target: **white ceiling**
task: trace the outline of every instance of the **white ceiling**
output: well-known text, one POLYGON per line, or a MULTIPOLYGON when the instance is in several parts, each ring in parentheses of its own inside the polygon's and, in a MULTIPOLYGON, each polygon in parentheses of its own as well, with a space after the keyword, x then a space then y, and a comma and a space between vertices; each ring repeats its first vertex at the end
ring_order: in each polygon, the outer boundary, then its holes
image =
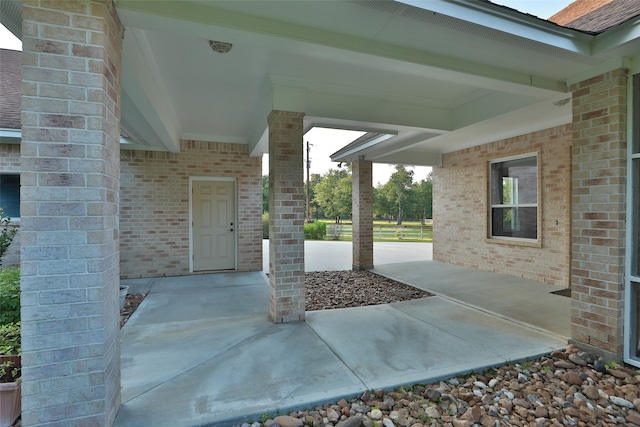
POLYGON ((632 32, 615 35, 617 42, 606 47, 608 41, 561 28, 548 22, 477 0, 434 0, 415 2, 416 6, 390 1, 343 0, 249 1, 164 1, 118 0, 118 13, 126 28, 123 55, 123 129, 145 149, 178 151, 180 138, 248 144, 252 156, 268 151, 266 136, 267 116, 272 109, 305 112, 305 127, 322 126, 389 133, 395 135, 379 145, 354 154, 379 162, 433 165, 438 163, 441 153, 570 122, 571 104, 556 108, 552 103, 570 97, 566 86, 572 79, 616 61, 613 48, 631 50, 639 48, 632 32), (208 39, 233 43, 232 51, 222 54, 211 51, 208 39))

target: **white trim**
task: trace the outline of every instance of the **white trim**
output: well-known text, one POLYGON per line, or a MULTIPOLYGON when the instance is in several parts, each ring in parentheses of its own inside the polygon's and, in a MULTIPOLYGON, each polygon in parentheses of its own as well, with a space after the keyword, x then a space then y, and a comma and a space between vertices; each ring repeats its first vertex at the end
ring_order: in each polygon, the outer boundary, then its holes
MULTIPOLYGON (((490 164, 514 160, 522 159, 523 158, 534 157, 538 158, 539 153, 536 151, 533 152, 511 156, 490 160, 490 164)), ((539 163, 537 160, 537 165, 539 165, 539 163)))
POLYGON ((591 44, 594 36, 564 27, 558 26, 546 20, 538 18, 522 13, 502 8, 497 5, 488 5, 482 2, 473 2, 466 0, 395 0, 403 3, 418 8, 442 14, 495 29, 524 38, 537 41, 541 43, 585 55, 591 55, 591 44))
POLYGON ((634 104, 640 104, 640 93, 633 97, 640 88, 635 88, 635 83, 640 83, 640 74, 632 74, 627 87, 627 111, 630 112, 627 122, 627 133, 628 137, 627 152, 627 163, 626 220, 625 271, 625 277, 623 327, 623 358, 626 363, 640 368, 640 359, 637 355, 637 324, 633 324, 632 320, 637 314, 632 312, 633 300, 633 283, 640 283, 640 277, 633 275, 632 269, 634 253, 638 252, 633 250, 635 245, 640 244, 637 238, 634 238, 634 215, 635 211, 633 190, 634 170, 634 163, 640 159, 640 153, 633 153, 635 139, 640 138, 633 129, 640 119, 640 111, 635 111, 634 104))
POLYGON ((19 129, 4 128, 0 128, 0 143, 7 144, 20 144, 21 140, 21 130, 19 129))
POLYGON ((362 151, 373 147, 388 140, 397 135, 389 134, 383 134, 361 145, 359 145, 350 149, 346 150, 344 148, 330 155, 331 160, 334 161, 356 154, 362 151))
POLYGON ((238 223, 238 187, 237 178, 233 177, 218 177, 196 176, 191 176, 189 179, 189 272, 193 274, 194 273, 193 264, 193 182, 232 182, 234 185, 234 200, 235 206, 234 210, 235 238, 235 247, 234 262, 235 266, 234 270, 238 271, 238 238, 239 234, 238 223))
POLYGON ((566 83, 569 88, 572 85, 604 74, 621 68, 628 68, 630 64, 630 59, 622 57, 620 58, 615 58, 603 63, 567 77, 566 83))
POLYGON ((21 130, 19 129, 5 128, 0 128, 0 137, 15 138, 21 138, 21 130))

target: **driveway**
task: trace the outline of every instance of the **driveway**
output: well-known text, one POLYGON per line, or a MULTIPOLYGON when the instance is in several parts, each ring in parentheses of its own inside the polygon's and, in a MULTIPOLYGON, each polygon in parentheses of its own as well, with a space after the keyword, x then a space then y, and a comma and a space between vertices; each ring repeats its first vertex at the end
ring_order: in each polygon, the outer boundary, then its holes
MULTIPOLYGON (((340 241, 305 241, 305 271, 325 271, 352 270, 352 243, 340 241)), ((427 261, 432 259, 432 243, 404 242, 374 242, 374 262, 376 266, 402 262, 427 261)), ((263 271, 268 274, 269 264, 269 240, 263 240, 263 271)))

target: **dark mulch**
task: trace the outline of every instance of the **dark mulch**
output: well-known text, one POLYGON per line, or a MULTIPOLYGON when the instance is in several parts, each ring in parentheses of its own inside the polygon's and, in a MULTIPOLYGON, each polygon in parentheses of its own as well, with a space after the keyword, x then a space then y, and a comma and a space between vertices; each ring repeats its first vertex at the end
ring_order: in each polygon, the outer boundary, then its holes
POLYGON ((125 301, 125 305, 124 309, 120 311, 120 327, 124 326, 124 325, 140 304, 143 301, 147 294, 127 294, 125 301))
POLYGON ((551 292, 552 294, 570 298, 571 296, 571 290, 570 288, 566 288, 560 290, 551 292))
POLYGON ((311 272, 305 274, 306 311, 322 310, 375 305, 409 300, 433 296, 433 294, 376 274, 368 271, 359 271, 346 270, 342 271, 311 272))

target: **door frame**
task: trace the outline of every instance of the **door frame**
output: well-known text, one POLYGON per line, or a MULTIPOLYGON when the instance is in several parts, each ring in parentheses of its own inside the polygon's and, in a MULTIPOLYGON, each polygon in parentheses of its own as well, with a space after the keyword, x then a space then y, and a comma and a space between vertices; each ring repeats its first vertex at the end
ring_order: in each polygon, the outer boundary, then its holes
MULTIPOLYGON (((238 190, 237 179, 233 177, 218 177, 192 176, 189 179, 189 271, 192 275, 194 272, 193 258, 194 254, 193 247, 194 240, 193 229, 193 182, 232 182, 234 187, 233 190, 234 215, 235 233, 235 240, 234 245, 235 249, 234 258, 234 271, 238 271, 238 236, 239 232, 238 223, 238 190)), ((227 272, 231 270, 223 270, 227 272)))

